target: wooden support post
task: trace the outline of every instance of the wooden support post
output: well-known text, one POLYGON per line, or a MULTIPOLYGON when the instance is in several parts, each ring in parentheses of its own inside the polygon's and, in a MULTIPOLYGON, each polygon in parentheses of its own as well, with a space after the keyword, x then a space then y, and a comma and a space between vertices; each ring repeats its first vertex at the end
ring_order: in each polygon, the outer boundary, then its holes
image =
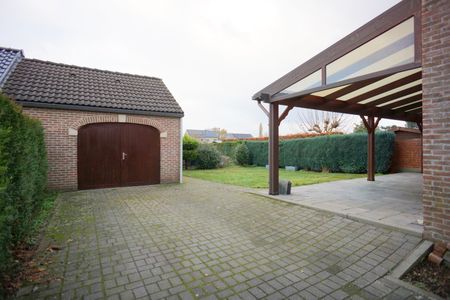
POLYGON ((374 181, 375 179, 375 169, 376 165, 375 160, 375 132, 379 122, 382 119, 378 117, 376 121, 374 117, 375 116, 368 116, 367 119, 362 115, 360 116, 367 130, 368 134, 368 138, 367 161, 367 180, 370 181, 374 181))
POLYGON ((269 118, 269 195, 279 195, 279 105, 276 103, 270 103, 269 118))
POLYGON ((368 127, 368 155, 367 160, 368 158, 367 173, 367 180, 370 181, 374 181, 375 173, 375 138, 374 121, 374 117, 372 116, 368 116, 368 121, 367 119, 368 127))

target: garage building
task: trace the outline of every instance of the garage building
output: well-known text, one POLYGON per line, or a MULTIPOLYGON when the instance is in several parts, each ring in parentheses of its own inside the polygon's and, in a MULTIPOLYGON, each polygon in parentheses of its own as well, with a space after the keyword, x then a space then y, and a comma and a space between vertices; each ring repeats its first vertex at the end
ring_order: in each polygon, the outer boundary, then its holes
POLYGON ((0 75, 0 89, 23 108, 24 113, 41 121, 44 127, 49 167, 48 176, 48 185, 50 189, 69 190, 181 182, 181 119, 184 113, 161 79, 152 77, 113 72, 26 58, 21 50, 0 48, 0 63, 3 69, 0 75))

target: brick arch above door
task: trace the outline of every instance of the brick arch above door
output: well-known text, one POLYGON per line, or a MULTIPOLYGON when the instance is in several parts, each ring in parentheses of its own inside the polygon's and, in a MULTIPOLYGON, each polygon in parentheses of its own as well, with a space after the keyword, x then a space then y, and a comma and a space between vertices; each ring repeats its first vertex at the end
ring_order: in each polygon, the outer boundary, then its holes
POLYGON ((82 117, 70 125, 68 131, 69 135, 77 135, 78 130, 85 125, 97 123, 128 123, 146 125, 156 128, 161 134, 163 131, 163 127, 161 123, 156 120, 154 120, 142 117, 126 115, 116 114, 118 115, 100 115, 88 116, 82 117))

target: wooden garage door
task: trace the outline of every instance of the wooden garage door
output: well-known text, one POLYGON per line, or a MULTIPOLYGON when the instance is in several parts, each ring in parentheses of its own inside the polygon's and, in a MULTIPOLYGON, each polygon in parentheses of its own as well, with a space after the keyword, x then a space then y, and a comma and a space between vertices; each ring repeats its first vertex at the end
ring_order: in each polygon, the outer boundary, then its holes
POLYGON ((158 130, 152 127, 143 125, 123 123, 97 123, 84 126, 78 131, 78 185, 79 189, 87 189, 139 185, 156 184, 160 183, 160 135, 158 130))

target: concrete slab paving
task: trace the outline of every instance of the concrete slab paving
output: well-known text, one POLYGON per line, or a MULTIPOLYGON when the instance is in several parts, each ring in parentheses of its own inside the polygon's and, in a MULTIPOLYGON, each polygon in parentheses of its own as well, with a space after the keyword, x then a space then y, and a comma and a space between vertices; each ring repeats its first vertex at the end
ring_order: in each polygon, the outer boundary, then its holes
MULTIPOLYGON (((291 195, 269 196, 277 199, 339 214, 354 219, 377 223, 381 225, 392 226, 420 236, 424 229, 420 222, 422 218, 422 186, 423 182, 421 173, 397 173, 388 175, 376 176, 375 182, 369 182, 364 178, 338 181, 297 187, 292 187, 291 195)), ((267 195, 267 190, 259 190, 258 194, 267 195)))
POLYGON ((183 185, 165 185, 82 191, 61 194, 57 201, 56 210, 41 245, 43 256, 51 256, 46 268, 49 273, 47 282, 26 286, 16 295, 20 299, 318 299, 370 299, 389 298, 393 299, 428 298, 417 291, 412 291, 385 279, 386 275, 421 243, 421 238, 400 231, 359 222, 329 213, 319 211, 252 194, 246 189, 187 178, 183 185), (58 244, 62 250, 53 252, 45 251, 48 244, 58 244))

